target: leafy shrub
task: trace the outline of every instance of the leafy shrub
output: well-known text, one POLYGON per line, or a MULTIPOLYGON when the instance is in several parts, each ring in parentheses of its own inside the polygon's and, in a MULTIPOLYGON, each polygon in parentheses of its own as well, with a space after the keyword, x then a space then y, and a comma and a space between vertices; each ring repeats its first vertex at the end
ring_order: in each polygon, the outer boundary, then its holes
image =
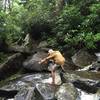
POLYGON ((63 50, 65 48, 75 48, 79 49, 84 47, 87 48, 98 48, 96 43, 100 41, 100 16, 100 4, 99 0, 66 0, 66 4, 64 6, 63 4, 62 10, 58 12, 58 14, 55 13, 56 9, 56 3, 59 4, 59 0, 30 0, 25 3, 26 4, 20 4, 18 1, 20 0, 16 0, 15 2, 14 0, 14 4, 11 11, 8 13, 2 12, 1 10, 0 15, 0 36, 4 37, 8 42, 8 39, 11 44, 20 40, 23 41, 24 38, 27 33, 30 33, 32 37, 36 40, 38 39, 41 40, 47 40, 49 46, 63 50))

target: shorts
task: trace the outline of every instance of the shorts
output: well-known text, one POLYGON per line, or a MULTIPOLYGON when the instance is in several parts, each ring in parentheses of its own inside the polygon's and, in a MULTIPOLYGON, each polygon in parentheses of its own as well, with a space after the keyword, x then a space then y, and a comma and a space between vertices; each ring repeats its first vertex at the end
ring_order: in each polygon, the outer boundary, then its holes
POLYGON ((60 65, 54 63, 54 61, 49 61, 48 68, 49 71, 56 70, 60 65))

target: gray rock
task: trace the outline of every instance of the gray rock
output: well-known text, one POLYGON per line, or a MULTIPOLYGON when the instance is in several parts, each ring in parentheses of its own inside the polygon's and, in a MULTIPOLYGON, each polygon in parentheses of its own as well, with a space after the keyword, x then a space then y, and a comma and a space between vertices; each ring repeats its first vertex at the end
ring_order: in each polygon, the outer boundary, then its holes
POLYGON ((37 100, 55 100, 55 98, 54 94, 55 92, 54 93, 55 90, 55 86, 48 84, 37 84, 36 87, 35 91, 37 100))
MULTIPOLYGON (((8 90, 6 90, 0 89, 0 97, 4 98, 2 97, 7 98, 14 98, 14 97, 17 93, 19 91, 15 90, 6 89, 8 90)), ((0 98, 0 100, 1 100, 1 99, 0 98)))
POLYGON ((20 90, 16 96, 15 96, 14 100, 36 100, 35 97, 34 87, 30 87, 25 89, 20 90))
POLYGON ((48 46, 47 41, 43 41, 39 43, 38 48, 42 48, 47 46, 47 44, 48 46))
POLYGON ((39 64, 38 62, 42 59, 47 56, 47 53, 43 52, 37 52, 37 53, 30 57, 25 61, 24 61, 23 65, 25 69, 26 68, 28 70, 36 71, 40 71, 47 70, 47 64, 39 64))
MULTIPOLYGON (((45 81, 45 80, 50 78, 50 74, 46 73, 39 73, 37 74, 29 74, 23 75, 19 77, 18 78, 11 81, 11 79, 8 83, 7 81, 7 85, 6 83, 2 88, 4 90, 10 89, 11 90, 17 90, 24 89, 30 87, 34 87, 37 85, 35 84, 42 83, 48 83, 46 82, 45 81)), ((48 82, 49 82, 49 81, 48 80, 48 82)))
POLYGON ((8 48, 8 52, 15 53, 23 53, 30 54, 35 52, 30 51, 28 47, 27 49, 25 46, 16 45, 12 45, 14 46, 9 46, 8 48))
POLYGON ((88 70, 91 71, 100 71, 100 63, 96 62, 92 64, 91 65, 88 70))
POLYGON ((97 59, 95 55, 92 55, 88 53, 88 52, 84 50, 81 50, 78 52, 73 56, 72 55, 72 60, 75 65, 81 67, 79 68, 83 68, 85 66, 92 64, 93 61, 94 63, 97 59))
POLYGON ((16 72, 21 69, 22 65, 22 63, 25 59, 24 55, 21 54, 21 53, 17 53, 13 55, 9 57, 8 57, 7 61, 6 61, 1 65, 0 66, 0 80, 5 78, 15 73, 16 72))
POLYGON ((97 61, 100 62, 100 52, 94 54, 97 56, 97 61))
POLYGON ((69 70, 75 70, 79 68, 79 67, 75 65, 72 61, 73 60, 66 59, 64 66, 64 68, 66 71, 69 70))
POLYGON ((97 98, 99 99, 96 100, 100 100, 100 89, 99 89, 96 94, 97 94, 97 98))
POLYGON ((78 96, 78 95, 77 91, 73 85, 74 84, 68 83, 64 83, 64 84, 60 86, 60 87, 56 93, 56 99, 59 100, 76 100, 78 96))
MULTIPOLYGON (((39 74, 34 74, 28 75, 28 74, 23 76, 11 81, 11 80, 4 85, 1 89, 2 90, 3 90, 5 94, 9 92, 10 94, 10 92, 5 90, 10 90, 11 92, 11 94, 13 90, 15 90, 19 93, 16 95, 15 96, 14 100, 39 100, 38 97, 38 93, 37 95, 36 89, 37 89, 42 93, 44 94, 42 95, 46 95, 43 97, 48 98, 52 98, 50 97, 54 96, 54 92, 51 91, 54 91, 54 87, 49 84, 48 85, 49 81, 47 82, 44 81, 50 77, 50 74, 42 73, 37 73, 39 74), (35 92, 34 90, 35 87, 35 92), (48 92, 47 94, 45 93, 48 92)), ((13 96, 13 94, 11 95, 8 95, 8 99, 9 98, 12 96, 13 96)))
POLYGON ((90 72, 82 71, 84 72, 80 71, 82 72, 75 71, 71 71, 73 72, 67 72, 63 74, 63 79, 64 77, 65 82, 70 82, 74 84, 74 86, 87 92, 92 93, 96 93, 99 87, 100 87, 99 82, 100 84, 100 73, 98 72, 99 73, 95 72, 90 72))

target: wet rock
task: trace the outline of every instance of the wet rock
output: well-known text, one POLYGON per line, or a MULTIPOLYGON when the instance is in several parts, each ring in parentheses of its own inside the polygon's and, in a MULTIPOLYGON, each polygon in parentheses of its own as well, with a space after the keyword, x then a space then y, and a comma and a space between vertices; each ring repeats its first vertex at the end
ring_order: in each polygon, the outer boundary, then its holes
POLYGON ((1 80, 15 73, 22 68, 22 63, 25 59, 25 56, 24 55, 20 53, 17 53, 13 55, 7 58, 9 59, 6 61, 1 65, 0 66, 0 80, 1 80))
POLYGON ((55 100, 54 91, 55 93, 55 86, 48 84, 37 84, 36 87, 35 91, 37 100, 55 100))
POLYGON ((79 68, 79 67, 75 65, 72 61, 72 60, 66 58, 66 60, 64 66, 65 71, 70 70, 75 70, 79 68))
MULTIPOLYGON (((39 73, 37 74, 27 75, 19 79, 24 82, 30 82, 35 85, 34 86, 36 85, 34 84, 41 83, 52 83, 52 78, 50 73, 39 73)), ((59 73, 56 72, 55 75, 55 83, 56 85, 60 85, 62 83, 59 73)))
POLYGON ((96 81, 88 80, 84 79, 84 80, 79 79, 81 80, 77 80, 71 83, 75 84, 73 85, 76 87, 89 93, 96 93, 98 89, 96 86, 97 82, 96 81))
POLYGON ((28 83, 26 82, 30 83, 31 86, 31 83, 33 87, 34 86, 39 83, 48 83, 52 81, 50 80, 51 78, 49 73, 37 73, 39 74, 26 75, 19 79, 21 80, 23 80, 21 81, 28 83))
POLYGON ((37 52, 37 53, 27 59, 23 64, 24 68, 28 70, 37 71, 49 70, 47 68, 47 64, 39 64, 38 62, 42 59, 47 56, 47 53, 43 52, 37 52))
POLYGON ((100 71, 100 63, 96 62, 94 63, 90 66, 88 70, 91 71, 100 71))
POLYGON ((92 63, 92 64, 85 67, 81 69, 78 69, 78 71, 96 71, 94 72, 100 71, 100 63, 99 62, 96 62, 92 63))
POLYGON ((61 79, 60 74, 56 72, 55 75, 55 83, 56 85, 60 85, 62 83, 61 79))
POLYGON ((34 87, 37 85, 35 84, 41 83, 45 84, 46 83, 51 83, 51 80, 50 81, 49 78, 51 79, 51 78, 50 74, 48 73, 39 73, 37 74, 28 74, 21 76, 18 78, 11 81, 11 80, 8 82, 3 86, 2 87, 3 90, 9 90, 7 89, 14 90, 18 90, 19 92, 20 89, 24 89, 30 87, 34 87))
POLYGON ((97 61, 100 62, 100 52, 94 54, 97 56, 97 61))
POLYGON ((92 72, 87 72, 83 71, 85 72, 71 71, 73 72, 67 72, 63 74, 63 77, 65 81, 63 82, 69 82, 73 83, 75 87, 79 88, 90 93, 96 93, 99 87, 100 79, 100 73, 92 72))
POLYGON ((20 91, 21 89, 25 89, 29 87, 33 87, 35 85, 30 82, 26 82, 19 80, 17 81, 13 81, 9 82, 0 89, 5 90, 15 90, 20 91))
POLYGON ((19 91, 15 90, 6 90, 0 89, 0 97, 9 98, 14 98, 14 97, 17 93, 19 91))
POLYGON ((34 87, 30 87, 25 89, 20 90, 16 96, 15 96, 14 100, 37 100, 35 98, 34 87))
POLYGON ((100 100, 100 89, 99 89, 96 94, 97 94, 97 96, 98 100, 100 100))
MULTIPOLYGON (((27 74, 20 77, 11 81, 11 80, 8 82, 3 86, 2 87, 1 89, 4 90, 14 90, 18 91, 18 93, 15 97, 14 100, 40 100, 38 99, 43 100, 54 100, 54 94, 56 90, 57 85, 54 85, 54 86, 50 84, 48 84, 52 82, 51 78, 52 79, 50 74, 48 73, 39 73, 37 74, 27 74), (35 87, 35 92, 34 90, 35 87), (42 99, 39 98, 41 97, 42 99), (29 99, 26 99, 27 98, 29 99)), ((58 82, 59 84, 59 81, 58 82)))
POLYGON ((60 87, 56 93, 56 99, 59 100, 76 100, 78 96, 78 95, 77 91, 73 85, 74 84, 68 83, 64 83, 64 84, 60 86, 60 87))
POLYGON ((73 80, 81 78, 93 80, 100 80, 100 72, 96 72, 82 71, 68 71, 65 73, 63 73, 63 75, 66 79, 71 80, 73 80))
MULTIPOLYGON (((58 72, 55 72, 55 84, 57 85, 61 85, 62 81, 61 82, 61 78, 58 72)), ((43 78, 42 83, 50 83, 51 85, 52 81, 52 78, 50 74, 50 77, 46 78, 48 79, 44 79, 43 78)))
POLYGON ((92 55, 88 53, 88 52, 84 50, 81 50, 78 52, 73 56, 72 55, 72 60, 75 65, 81 67, 79 68, 83 68, 85 66, 92 64, 93 61, 94 63, 97 59, 95 55, 92 55))

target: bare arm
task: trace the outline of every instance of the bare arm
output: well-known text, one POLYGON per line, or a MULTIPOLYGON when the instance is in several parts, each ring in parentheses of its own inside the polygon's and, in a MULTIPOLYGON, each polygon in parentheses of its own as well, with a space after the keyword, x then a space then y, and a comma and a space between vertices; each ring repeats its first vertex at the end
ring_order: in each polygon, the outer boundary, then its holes
POLYGON ((50 54, 47 58, 46 56, 46 60, 48 60, 56 56, 55 55, 54 53, 52 54, 50 54))
POLYGON ((47 57, 43 59, 39 62, 39 64, 43 63, 48 60, 54 57, 55 55, 56 54, 52 54, 47 57))
POLYGON ((46 58, 42 59, 40 62, 39 60, 39 64, 44 63, 46 60, 46 58))

